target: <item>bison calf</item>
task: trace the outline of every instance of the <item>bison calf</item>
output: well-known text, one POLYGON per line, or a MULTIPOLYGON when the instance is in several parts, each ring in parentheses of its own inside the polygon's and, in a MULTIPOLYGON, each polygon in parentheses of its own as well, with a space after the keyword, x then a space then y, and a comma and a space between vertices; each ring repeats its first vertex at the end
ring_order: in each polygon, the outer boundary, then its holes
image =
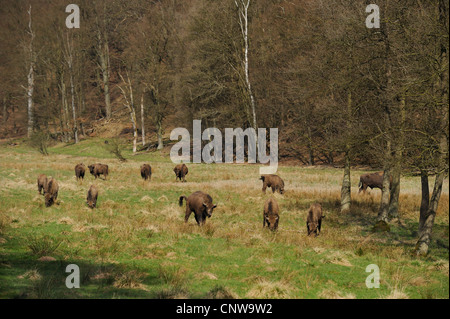
POLYGON ((265 203, 264 207, 263 216, 263 228, 265 227, 267 222, 267 224, 268 228, 273 231, 277 230, 279 221, 279 207, 277 201, 273 198, 269 198, 265 203))
MULTIPOLYGON (((358 193, 362 192, 365 193, 368 186, 372 189, 377 188, 382 189, 383 187, 383 181, 384 173, 382 172, 375 172, 377 173, 372 173, 364 174, 360 176, 359 189, 358 193)), ((389 176, 390 184, 392 184, 392 176, 389 176)))
POLYGON ((144 164, 140 166, 141 172, 141 176, 145 181, 147 180, 151 181, 151 177, 152 173, 151 166, 148 164, 144 164))
POLYGON ((40 195, 41 193, 42 190, 42 195, 45 195, 47 187, 48 180, 45 174, 40 174, 38 177, 37 181, 38 191, 40 195))
POLYGON ((313 203, 310 207, 307 218, 307 228, 308 236, 314 233, 316 238, 318 236, 321 230, 322 219, 324 218, 321 205, 317 203, 313 203))
POLYGON ((48 181, 46 190, 45 195, 45 203, 46 207, 50 207, 51 206, 56 202, 58 195, 59 187, 57 182, 56 179, 53 178, 48 181))
POLYGON ((206 219, 211 217, 214 209, 218 206, 214 205, 211 196, 207 194, 199 191, 193 193, 188 197, 184 196, 180 196, 179 201, 180 208, 183 203, 183 199, 185 199, 186 203, 185 219, 185 223, 187 223, 190 216, 193 211, 194 213, 195 219, 198 225, 202 225, 205 223, 206 219))
POLYGON ((90 189, 88 190, 87 199, 87 205, 92 209, 96 207, 96 204, 98 196, 98 190, 96 186, 95 185, 91 185, 90 189))
POLYGON ((84 167, 86 166, 82 163, 75 165, 75 173, 77 181, 82 180, 84 179, 86 167, 84 167))
POLYGON ((186 165, 184 164, 179 164, 173 169, 176 175, 176 182, 179 178, 181 182, 186 182, 185 177, 188 173, 188 169, 186 165))
POLYGON ((109 172, 109 169, 108 165, 104 164, 99 164, 93 164, 88 166, 89 169, 91 174, 95 177, 95 179, 101 175, 103 175, 105 180, 106 180, 109 172))
POLYGON ((263 181, 263 186, 262 190, 265 194, 266 188, 269 187, 271 188, 274 194, 276 190, 277 191, 281 194, 285 193, 284 192, 284 182, 279 176, 271 174, 272 175, 262 175, 260 179, 261 180, 263 181))

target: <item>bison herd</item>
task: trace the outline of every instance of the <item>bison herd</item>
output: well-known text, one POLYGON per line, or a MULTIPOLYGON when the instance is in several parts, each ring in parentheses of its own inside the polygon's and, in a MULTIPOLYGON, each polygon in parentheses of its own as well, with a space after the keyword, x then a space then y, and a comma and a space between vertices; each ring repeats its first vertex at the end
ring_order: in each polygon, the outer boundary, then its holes
MULTIPOLYGON (((213 211, 217 206, 210 195, 198 190, 187 197, 183 195, 179 197, 179 207, 183 206, 183 199, 186 203, 185 214, 185 223, 187 223, 192 212, 198 225, 204 225, 207 218, 211 218, 213 211)), ((37 179, 38 193, 44 195, 45 201, 45 206, 50 208, 56 201, 58 196, 59 186, 57 180, 53 178, 48 179, 46 175, 40 174, 37 179)), ((264 204, 263 213, 263 228, 267 227, 273 231, 277 230, 280 219, 280 211, 278 203, 274 197, 270 197, 264 204)), ((322 206, 318 203, 313 203, 308 211, 306 223, 307 232, 308 236, 313 235, 318 236, 321 230, 322 220, 325 217, 323 213, 322 206)), ((368 187, 373 188, 382 188, 383 172, 364 174, 360 176, 359 191, 364 193, 368 187)), ((262 190, 265 194, 267 187, 272 188, 272 193, 278 192, 284 195, 284 181, 279 176, 271 174, 272 175, 263 175, 259 178, 263 183, 262 190)), ((97 163, 88 166, 89 172, 96 179, 103 175, 103 179, 106 180, 109 172, 108 165, 97 163)), ((86 201, 87 206, 92 209, 96 207, 99 192, 95 185, 91 185, 88 191, 86 201)), ((186 182, 185 178, 188 173, 188 167, 184 164, 178 164, 173 170, 176 176, 176 181, 186 182)), ((143 164, 140 168, 141 177, 145 181, 151 181, 152 169, 149 164, 143 164)), ((77 181, 81 181, 85 178, 86 166, 82 163, 75 165, 75 174, 77 181)))

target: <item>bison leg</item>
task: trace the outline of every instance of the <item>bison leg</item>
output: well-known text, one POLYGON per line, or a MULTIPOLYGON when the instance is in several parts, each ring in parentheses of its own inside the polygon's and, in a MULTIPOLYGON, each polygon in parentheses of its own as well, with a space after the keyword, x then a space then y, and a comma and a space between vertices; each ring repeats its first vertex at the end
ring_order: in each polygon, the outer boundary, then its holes
POLYGON ((192 212, 192 211, 189 207, 188 203, 186 203, 185 219, 185 223, 187 223, 190 216, 192 212))
POLYGON ((307 233, 309 237, 310 234, 310 229, 307 221, 306 226, 307 224, 307 233))
POLYGON ((266 193, 267 184, 264 182, 263 184, 263 188, 262 189, 263 193, 266 193))

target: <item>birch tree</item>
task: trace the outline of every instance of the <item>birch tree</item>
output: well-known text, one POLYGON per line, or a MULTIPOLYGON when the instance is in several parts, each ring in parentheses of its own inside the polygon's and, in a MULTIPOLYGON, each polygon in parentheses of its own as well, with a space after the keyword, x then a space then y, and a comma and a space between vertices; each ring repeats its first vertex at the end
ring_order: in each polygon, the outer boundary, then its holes
POLYGON ((242 65, 244 72, 244 78, 248 97, 251 111, 252 121, 252 125, 255 130, 257 129, 257 125, 256 110, 255 102, 249 77, 249 38, 248 34, 249 24, 249 16, 248 11, 250 4, 251 0, 235 0, 235 4, 238 10, 239 24, 244 44, 244 49, 243 47, 244 55, 242 65))
POLYGON ((28 47, 29 69, 27 77, 27 85, 26 89, 27 103, 28 121, 27 126, 27 131, 28 137, 31 137, 34 127, 34 116, 33 99, 34 87, 35 59, 36 59, 34 49, 34 42, 35 36, 34 32, 32 28, 32 9, 31 4, 27 12, 29 17, 28 28, 28 33, 30 37, 28 47))
POLYGON ((137 136, 138 138, 137 127, 136 114, 134 102, 133 87, 127 70, 126 74, 128 79, 126 81, 120 73, 119 74, 122 81, 122 86, 118 86, 122 93, 122 95, 125 101, 124 105, 128 108, 133 129, 133 153, 136 153, 137 149, 137 136))

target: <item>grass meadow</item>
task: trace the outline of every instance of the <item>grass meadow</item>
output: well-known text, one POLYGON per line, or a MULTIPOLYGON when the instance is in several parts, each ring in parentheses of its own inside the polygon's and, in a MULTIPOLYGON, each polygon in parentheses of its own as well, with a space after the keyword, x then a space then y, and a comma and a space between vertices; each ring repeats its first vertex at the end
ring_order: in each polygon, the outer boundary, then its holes
POLYGON ((372 233, 371 229, 376 220, 381 190, 372 190, 366 195, 358 195, 359 170, 352 170, 352 210, 344 215, 339 212, 340 188, 343 171, 335 168, 279 166, 278 173, 285 181, 286 191, 284 195, 262 194, 258 164, 190 164, 186 183, 176 182, 168 152, 150 152, 132 156, 130 150, 123 151, 128 162, 119 162, 103 146, 103 139, 89 139, 74 145, 56 145, 49 149, 50 156, 43 156, 20 141, 18 146, 0 145, 0 298, 290 298, 449 298, 449 188, 446 180, 433 231, 433 240, 429 256, 420 259, 411 254, 417 239, 420 197, 420 177, 403 176, 399 220, 392 221, 390 233, 372 233), (188 223, 184 224, 184 207, 178 207, 178 197, 198 190, 209 193, 218 206, 204 227, 198 227, 192 214, 188 223), (39 173, 57 178, 60 189, 57 204, 49 208, 45 208, 43 196, 38 194, 36 180, 39 173), (316 238, 306 236, 306 216, 309 206, 316 201, 322 204, 325 214, 321 235, 316 238), (110 169, 108 180, 96 180, 88 171, 82 184, 76 181, 73 168, 79 161, 87 165, 98 162, 108 164, 110 169), (281 210, 278 232, 272 232, 262 228, 264 200, 275 195, 281 210), (79 265, 81 277, 79 289, 67 289, 65 267, 70 264, 79 265), (380 267, 380 288, 367 289, 365 282, 368 275, 365 270, 370 263, 380 267), (85 203, 90 184, 96 184, 99 189, 97 208, 91 211, 85 203), (153 173, 151 182, 142 182, 139 166, 143 163, 151 164, 153 173))

